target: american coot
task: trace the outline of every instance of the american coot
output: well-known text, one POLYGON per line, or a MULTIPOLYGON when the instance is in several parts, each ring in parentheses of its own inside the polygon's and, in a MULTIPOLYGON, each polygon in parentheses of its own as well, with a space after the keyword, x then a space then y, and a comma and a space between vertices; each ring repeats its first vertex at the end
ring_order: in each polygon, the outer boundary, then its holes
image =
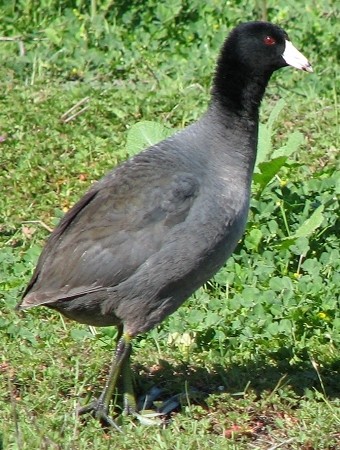
POLYGON ((256 156, 259 106, 269 79, 274 71, 288 65, 312 73, 311 64, 290 42, 286 33, 280 27, 264 22, 249 22, 238 26, 232 31, 222 47, 214 77, 209 107, 201 119, 180 132, 140 153, 112 171, 99 181, 70 209, 50 236, 40 257, 32 278, 17 308, 22 309, 43 305, 59 311, 67 317, 82 323, 98 326, 117 325, 119 332, 119 339, 106 385, 98 400, 81 409, 80 413, 91 412, 104 423, 115 426, 108 413, 110 401, 119 375, 123 376, 126 409, 131 412, 135 410, 129 363, 132 337, 149 330, 178 308, 193 292, 217 272, 234 249, 244 230, 248 211, 251 179, 256 156))

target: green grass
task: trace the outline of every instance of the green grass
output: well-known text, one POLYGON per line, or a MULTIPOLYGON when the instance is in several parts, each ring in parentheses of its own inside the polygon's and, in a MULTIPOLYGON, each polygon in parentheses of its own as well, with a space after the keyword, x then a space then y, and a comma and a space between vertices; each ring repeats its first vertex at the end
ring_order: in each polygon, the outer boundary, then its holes
POLYGON ((339 305, 339 162, 338 158, 339 14, 336 1, 318 0, 302 5, 292 1, 204 2, 171 0, 171 4, 154 0, 126 2, 40 1, 7 2, 0 10, 0 37, 16 38, 0 42, 0 83, 2 92, 0 122, 0 330, 0 448, 9 449, 254 449, 334 450, 340 446, 339 359, 340 328, 339 305), (57 314, 41 308, 19 316, 12 310, 31 274, 48 231, 93 181, 131 154, 136 131, 133 125, 141 121, 156 121, 169 129, 180 128, 197 119, 206 107, 214 62, 225 35, 239 21, 265 18, 286 27, 294 44, 310 59, 316 72, 312 75, 289 69, 279 71, 272 79, 261 109, 261 161, 255 176, 247 233, 224 268, 160 326, 135 340, 133 360, 137 393, 143 395, 154 385, 163 389, 161 401, 180 393, 181 404, 161 427, 150 427, 120 416, 125 436, 102 428, 93 420, 79 421, 75 416, 75 407, 101 391, 114 347, 114 328, 93 329, 65 320, 57 314), (88 109, 66 124, 62 114, 88 96, 88 109))

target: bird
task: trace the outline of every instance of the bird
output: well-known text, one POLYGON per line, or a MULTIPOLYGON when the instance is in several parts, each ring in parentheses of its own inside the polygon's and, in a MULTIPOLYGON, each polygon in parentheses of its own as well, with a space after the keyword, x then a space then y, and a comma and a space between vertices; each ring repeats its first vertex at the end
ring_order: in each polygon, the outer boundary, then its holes
POLYGON ((130 356, 133 338, 152 329, 159 324, 220 269, 234 250, 245 229, 249 207, 251 183, 257 149, 260 104, 273 71, 289 66, 308 72, 313 72, 312 66, 304 55, 296 49, 283 29, 269 22, 253 21, 237 25, 228 35, 221 48, 212 80, 211 96, 206 110, 200 119, 161 142, 148 148, 119 165, 90 187, 88 191, 64 216, 49 237, 43 249, 32 277, 16 308, 22 310, 37 306, 44 306, 57 311, 70 319, 93 326, 117 326, 118 338, 107 380, 101 395, 91 403, 79 409, 79 414, 90 413, 103 424, 120 429, 110 414, 110 402, 121 375, 123 383, 124 409, 131 414, 137 413, 130 368, 130 356))

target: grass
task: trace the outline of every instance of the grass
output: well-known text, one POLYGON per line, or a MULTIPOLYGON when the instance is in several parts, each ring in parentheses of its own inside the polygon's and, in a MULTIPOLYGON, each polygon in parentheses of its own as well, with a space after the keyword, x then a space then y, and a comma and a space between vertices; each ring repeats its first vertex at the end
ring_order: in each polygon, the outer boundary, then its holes
POLYGON ((0 41, 2 104, 0 120, 0 211, 0 335, 3 348, 0 359, 0 448, 9 449, 134 449, 272 449, 333 450, 340 446, 339 368, 340 319, 339 314, 339 255, 338 72, 339 12, 335 1, 320 0, 298 5, 293 1, 205 2, 171 0, 171 9, 160 1, 106 2, 39 2, 17 0, 0 9, 0 36, 13 39, 0 41), (155 385, 162 390, 160 401, 180 393, 180 405, 170 415, 167 425, 152 428, 121 416, 124 436, 102 428, 93 420, 79 421, 75 416, 75 407, 98 393, 104 382, 114 345, 114 328, 92 329, 67 320, 48 310, 36 309, 19 318, 12 310, 31 274, 45 238, 62 215, 95 180, 132 153, 127 138, 137 132, 132 125, 141 121, 155 121, 169 129, 180 128, 197 119, 206 107, 213 64, 224 36, 241 19, 265 18, 286 27, 294 44, 311 60, 316 74, 308 75, 288 68, 274 75, 261 109, 261 163, 254 178, 252 201, 247 233, 224 268, 160 326, 135 340, 133 360, 137 393, 142 395, 155 385), (85 98, 88 109, 66 124, 63 114, 85 98))

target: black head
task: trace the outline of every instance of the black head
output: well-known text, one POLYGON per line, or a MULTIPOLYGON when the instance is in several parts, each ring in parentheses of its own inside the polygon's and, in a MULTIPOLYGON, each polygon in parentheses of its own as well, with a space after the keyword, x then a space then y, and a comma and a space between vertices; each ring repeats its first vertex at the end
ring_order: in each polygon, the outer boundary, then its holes
POLYGON ((288 38, 287 34, 280 28, 274 25, 262 22, 251 22, 240 25, 232 31, 225 44, 225 50, 229 53, 228 57, 233 59, 247 70, 252 71, 258 71, 262 72, 273 71, 286 65, 282 55, 285 49, 285 43, 288 38))
POLYGON ((231 110, 243 112, 248 109, 255 111, 258 107, 271 74, 276 70, 289 65, 302 70, 312 72, 311 66, 307 59, 293 46, 284 30, 273 24, 265 22, 250 22, 238 25, 230 34, 223 46, 218 61, 212 90, 213 98, 226 106, 231 110))
POLYGON ((280 68, 290 65, 303 70, 312 71, 311 67, 308 61, 291 43, 286 32, 272 23, 260 22, 250 22, 239 25, 231 32, 225 43, 222 53, 223 57, 230 59, 244 67, 246 71, 257 72, 272 72, 280 68))

